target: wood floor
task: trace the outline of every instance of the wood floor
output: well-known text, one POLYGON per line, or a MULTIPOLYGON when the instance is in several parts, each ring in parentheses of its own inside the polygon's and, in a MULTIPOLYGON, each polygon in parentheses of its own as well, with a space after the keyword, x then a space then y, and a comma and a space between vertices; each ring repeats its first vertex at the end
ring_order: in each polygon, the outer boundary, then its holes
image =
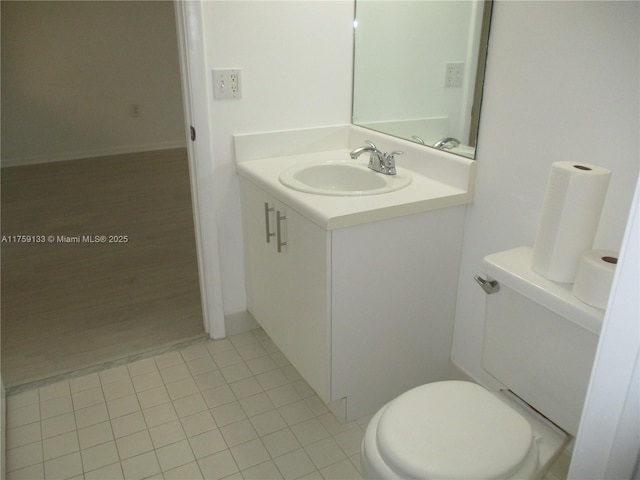
POLYGON ((186 149, 174 149, 1 169, 2 218, 1 275, 2 377, 6 387, 10 387, 113 360, 204 335, 200 298, 186 149))

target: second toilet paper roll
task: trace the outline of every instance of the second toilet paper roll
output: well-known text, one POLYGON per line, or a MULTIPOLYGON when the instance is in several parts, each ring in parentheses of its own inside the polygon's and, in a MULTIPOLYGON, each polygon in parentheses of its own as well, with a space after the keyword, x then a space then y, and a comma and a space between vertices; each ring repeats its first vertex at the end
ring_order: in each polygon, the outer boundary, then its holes
POLYGON ((556 282, 573 283, 579 259, 584 252, 591 249, 598 225, 611 173, 608 169, 594 165, 572 162, 556 162, 552 166, 532 256, 532 270, 556 282))
POLYGON ((605 309, 607 305, 610 292, 614 277, 618 254, 616 252, 604 250, 591 250, 583 255, 580 259, 572 291, 575 296, 583 302, 596 308, 605 309))

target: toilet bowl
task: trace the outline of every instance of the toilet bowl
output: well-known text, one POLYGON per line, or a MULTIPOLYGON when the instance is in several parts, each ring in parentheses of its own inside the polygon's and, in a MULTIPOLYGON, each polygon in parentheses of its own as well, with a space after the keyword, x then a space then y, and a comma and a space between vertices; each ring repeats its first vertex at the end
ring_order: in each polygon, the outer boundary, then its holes
POLYGON ((566 441, 566 434, 516 399, 500 392, 491 392, 474 383, 459 381, 443 381, 420 386, 404 393, 380 409, 369 422, 362 445, 361 459, 365 479, 534 479, 540 476, 559 452, 566 441))

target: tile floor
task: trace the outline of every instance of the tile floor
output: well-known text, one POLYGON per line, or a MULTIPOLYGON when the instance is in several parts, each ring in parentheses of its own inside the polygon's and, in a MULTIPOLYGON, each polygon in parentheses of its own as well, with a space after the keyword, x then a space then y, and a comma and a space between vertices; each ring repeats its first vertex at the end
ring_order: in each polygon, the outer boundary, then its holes
POLYGON ((17 479, 179 479, 356 479, 360 479, 359 448, 368 418, 341 426, 264 332, 260 329, 216 341, 210 340, 180 350, 8 396, 7 466, 8 480, 17 479))

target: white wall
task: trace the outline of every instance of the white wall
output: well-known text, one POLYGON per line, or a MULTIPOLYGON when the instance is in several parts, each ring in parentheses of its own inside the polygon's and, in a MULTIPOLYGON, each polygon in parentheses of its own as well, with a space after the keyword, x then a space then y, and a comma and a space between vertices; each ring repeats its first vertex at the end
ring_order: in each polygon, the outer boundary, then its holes
POLYGON ((235 170, 232 135, 350 123, 351 91, 353 1, 324 2, 320 1, 213 1, 202 3, 207 65, 210 74, 212 68, 241 68, 242 99, 236 100, 210 100, 211 135, 214 145, 216 208, 221 257, 223 301, 225 314, 231 314, 246 310, 239 184, 235 170))
POLYGON ((475 202, 468 209, 459 286, 452 360, 470 375, 489 386, 496 386, 495 381, 480 368, 483 328, 484 294, 471 277, 478 273, 481 260, 487 254, 517 246, 533 244, 551 164, 556 161, 575 160, 601 165, 612 170, 613 174, 595 242, 595 248, 620 249, 640 164, 639 86, 640 2, 521 2, 497 1, 494 6, 477 156, 478 164, 475 202))
POLYGON ((183 146, 185 140, 176 31, 172 2, 117 2, 53 1, 45 2, 18 1, 2 2, 2 166, 183 146), (131 118, 129 108, 130 104, 140 104, 141 117, 131 118))
MULTIPOLYGON (((466 123, 461 118, 466 90, 462 87, 445 87, 445 67, 447 62, 464 62, 470 75, 475 76, 475 66, 467 65, 467 52, 472 43, 470 35, 477 34, 471 27, 474 23, 474 3, 458 1, 452 2, 393 1, 365 1, 358 4, 357 11, 355 79, 354 121, 358 124, 439 117, 448 117, 450 126, 445 136, 455 136, 466 140, 462 126, 466 123)), ((413 131, 426 139, 424 131, 413 131)), ((474 83, 468 81, 469 76, 465 75, 465 83, 474 83)))

